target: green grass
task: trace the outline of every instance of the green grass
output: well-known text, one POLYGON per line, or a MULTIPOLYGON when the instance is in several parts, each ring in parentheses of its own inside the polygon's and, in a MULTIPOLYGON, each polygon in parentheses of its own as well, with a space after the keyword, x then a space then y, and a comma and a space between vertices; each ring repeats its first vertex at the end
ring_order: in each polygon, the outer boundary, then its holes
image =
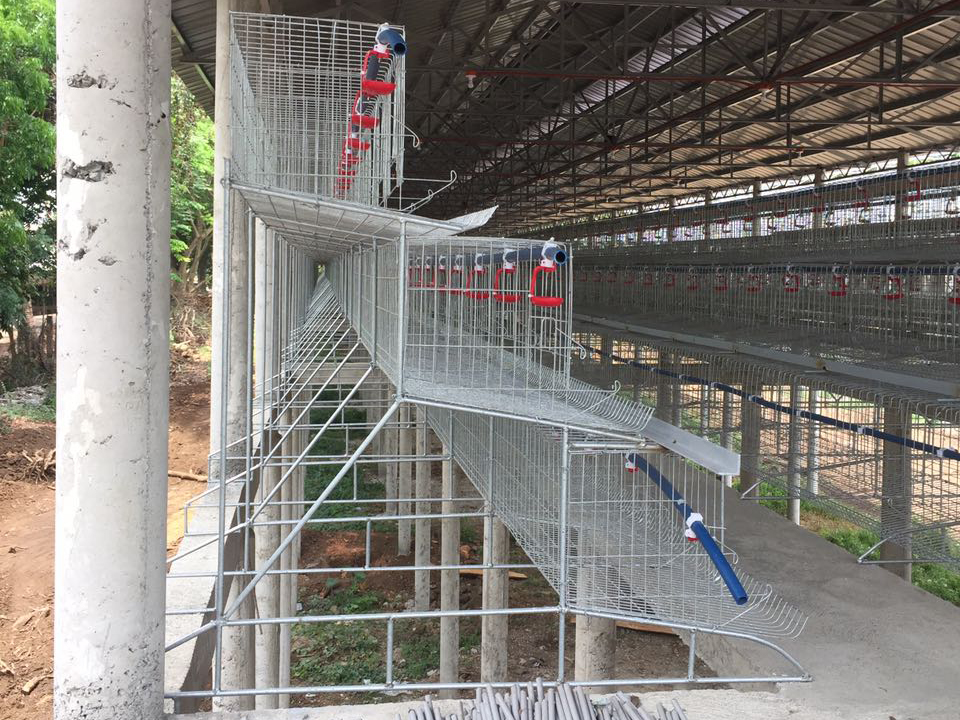
POLYGON ((960 607, 960 574, 952 571, 942 565, 936 564, 923 563, 913 565, 912 576, 913 584, 928 592, 960 607))
MULTIPOLYGON (((877 534, 867 529, 861 528, 833 515, 820 506, 801 500, 801 517, 808 520, 811 514, 833 522, 818 523, 817 534, 858 558, 881 540, 877 534)), ((943 564, 931 563, 913 563, 912 584, 944 600, 960 606, 960 574, 943 564)), ((758 488, 761 496, 767 496, 759 503, 785 517, 787 511, 786 491, 782 488, 763 483, 758 488)), ((880 559, 879 549, 875 549, 864 559, 874 561, 880 559)), ((919 532, 914 540, 919 543, 927 539, 919 532)), ((958 551, 955 545, 948 551, 956 556, 958 551)))
POLYGON ((0 433, 9 430, 9 421, 15 418, 19 418, 42 423, 54 423, 56 419, 56 398, 55 391, 50 388, 42 404, 38 405, 16 404, 8 404, 0 405, 0 433))
POLYGON ((470 524, 465 519, 461 521, 460 528, 460 543, 473 546, 477 546, 479 540, 479 536, 477 528, 474 525, 470 524))
MULTIPOLYGON (((295 678, 309 685, 346 685, 385 682, 385 661, 379 623, 365 622, 323 622, 293 625, 292 633, 294 640, 294 663, 290 671, 295 678)), ((325 597, 312 596, 304 599, 304 613, 316 615, 366 613, 381 609, 387 599, 380 593, 365 587, 363 574, 357 574, 349 586, 333 590, 325 597)), ((332 577, 328 582, 328 587, 336 586, 338 581, 332 577)))
MULTIPOLYGON (((352 621, 300 624, 293 626, 294 652, 293 676, 303 683, 313 685, 357 685, 386 682, 386 631, 383 622, 352 621)), ((398 623, 395 632, 394 662, 395 678, 400 681, 424 680, 439 667, 439 621, 410 620, 398 623)), ((331 591, 326 597, 304 597, 304 612, 308 614, 359 614, 391 609, 395 606, 382 592, 368 588, 363 573, 356 575, 350 585, 337 588, 338 580, 332 579, 327 583, 331 591)), ((479 621, 474 618, 461 620, 460 646, 462 657, 468 657, 470 650, 480 645, 479 621)))
MULTIPOLYGON (((347 473, 334 489, 328 499, 340 501, 354 499, 363 500, 383 498, 384 492, 383 485, 377 481, 376 469, 371 466, 358 465, 356 495, 354 497, 354 476, 352 471, 347 473)), ((342 462, 326 465, 312 465, 307 468, 304 488, 306 501, 311 502, 316 499, 343 468, 342 462)), ((375 503, 361 503, 323 502, 312 518, 335 518, 374 514, 383 511, 383 506, 375 503)), ((311 450, 311 455, 343 456, 347 450, 347 430, 330 428, 315 442, 311 450)), ((313 529, 332 531, 355 531, 364 529, 365 522, 313 525, 313 529)), ((354 424, 366 421, 364 412, 353 408, 348 408, 333 421, 354 424)), ((310 415, 311 424, 318 425, 327 421, 333 414, 335 407, 312 408, 310 415)), ((385 522, 375 523, 372 529, 377 532, 389 532, 394 528, 393 524, 385 522)), ((335 392, 328 391, 321 395, 320 401, 329 403, 339 399, 335 392)), ((351 432, 351 442, 363 431, 351 432)))

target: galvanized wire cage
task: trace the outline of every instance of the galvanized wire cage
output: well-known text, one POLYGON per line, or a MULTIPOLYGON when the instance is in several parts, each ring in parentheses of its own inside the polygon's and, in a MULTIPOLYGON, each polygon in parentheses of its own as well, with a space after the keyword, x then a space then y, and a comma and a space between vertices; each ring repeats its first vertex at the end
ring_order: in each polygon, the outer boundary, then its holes
POLYGON ((404 54, 380 41, 383 25, 253 13, 231 13, 231 120, 233 173, 238 183, 348 200, 375 206, 382 205, 403 182, 404 112, 404 54))
POLYGON ((585 263, 629 260, 638 263, 766 263, 784 260, 834 262, 877 260, 956 259, 960 232, 960 169, 955 152, 939 150, 909 156, 899 166, 895 159, 726 188, 717 192, 695 193, 643 207, 640 212, 625 213, 620 217, 544 228, 542 232, 570 242, 585 263))
POLYGON ((774 360, 748 360, 720 352, 609 331, 575 333, 579 342, 594 349, 586 359, 575 356, 574 373, 593 382, 621 382, 639 401, 656 406, 658 416, 741 452, 741 492, 750 497, 763 497, 792 506, 799 515, 801 502, 874 533, 878 544, 862 558, 874 560, 893 544, 903 551, 899 559, 960 565, 960 414, 955 405, 934 394, 821 374, 774 360))
POLYGON ((485 498, 544 576, 572 608, 699 627, 710 627, 769 636, 793 636, 801 631, 806 619, 794 608, 776 598, 771 589, 739 573, 749 599, 738 605, 703 544, 692 542, 689 526, 677 511, 678 497, 703 514, 703 523, 722 548, 724 535, 722 486, 715 475, 677 455, 657 449, 645 452, 613 447, 609 439, 506 418, 433 408, 427 416, 431 425, 461 463, 478 492, 485 498), (655 478, 667 479, 673 491, 667 494, 655 478))
MULTIPOLYGON (((487 222, 490 211, 441 222, 384 207, 402 179, 404 39, 392 26, 235 13, 231 16, 232 164, 226 169, 222 317, 223 396, 241 389, 247 414, 239 432, 222 404, 219 453, 211 459, 217 481, 187 512, 188 533, 169 574, 173 583, 210 578, 214 584, 187 594, 189 606, 170 608, 168 652, 193 652, 186 665, 212 667, 211 687, 176 688, 168 694, 181 704, 209 697, 290 694, 289 667, 255 686, 231 671, 230 642, 254 629, 277 634, 279 654, 289 656, 292 628, 323 623, 384 623, 385 666, 369 684, 300 686, 301 693, 466 687, 470 683, 398 682, 392 666, 396 623, 469 615, 460 609, 298 614, 296 603, 298 576, 407 571, 428 576, 435 567, 428 553, 403 566, 373 564, 370 556, 373 523, 409 524, 464 517, 500 517, 557 593, 557 601, 542 607, 493 608, 488 614, 553 614, 563 628, 568 615, 593 614, 615 619, 641 618, 690 633, 737 634, 778 652, 792 670, 769 678, 808 681, 797 661, 759 636, 791 637, 803 628, 804 617, 765 587, 737 573, 724 534, 722 476, 736 472, 738 456, 653 418, 653 409, 623 396, 621 386, 602 388, 572 377, 573 266, 565 243, 458 236, 487 222), (366 536, 363 558, 339 565, 300 568, 300 541, 305 528, 360 522, 366 536), (478 492, 465 499, 445 492, 433 499, 410 487, 411 463, 420 470, 432 460, 461 466, 478 492), (247 241, 248 296, 240 299, 230 244, 247 241), (361 465, 382 466, 381 497, 360 497, 361 465), (230 310, 244 306, 256 319, 231 346, 230 310), (330 469, 308 500, 305 471, 314 465, 330 469), (428 422, 446 447, 433 456, 425 435, 428 422), (363 408, 368 418, 351 429, 345 419, 346 410, 363 408), (245 345, 246 368, 229 365, 230 353, 245 345), (343 432, 342 452, 331 454, 324 441, 343 432), (407 432, 417 422, 416 452, 407 432)), ((551 684, 565 682, 563 630, 558 631, 558 676, 551 684)), ((679 682, 697 683, 692 638, 687 673, 679 682)), ((511 564, 484 561, 482 570, 503 570, 511 564)), ((455 557, 441 571, 458 569, 455 557)))

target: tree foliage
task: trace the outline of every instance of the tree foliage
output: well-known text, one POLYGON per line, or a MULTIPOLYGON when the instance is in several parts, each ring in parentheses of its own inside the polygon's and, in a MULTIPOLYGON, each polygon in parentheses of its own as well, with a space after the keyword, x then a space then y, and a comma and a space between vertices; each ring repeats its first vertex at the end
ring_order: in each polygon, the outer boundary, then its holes
POLYGON ((205 291, 212 247, 212 219, 214 152, 214 130, 212 120, 197 103, 184 84, 174 75, 171 87, 171 128, 172 142, 171 187, 171 250, 173 265, 173 328, 176 336, 190 336, 196 321, 197 306, 205 291))
POLYGON ((9 330, 23 319, 23 308, 40 281, 51 275, 53 244, 50 220, 53 204, 55 153, 55 135, 53 121, 54 88, 52 80, 55 63, 55 13, 53 0, 0 0, 0 330, 9 330))

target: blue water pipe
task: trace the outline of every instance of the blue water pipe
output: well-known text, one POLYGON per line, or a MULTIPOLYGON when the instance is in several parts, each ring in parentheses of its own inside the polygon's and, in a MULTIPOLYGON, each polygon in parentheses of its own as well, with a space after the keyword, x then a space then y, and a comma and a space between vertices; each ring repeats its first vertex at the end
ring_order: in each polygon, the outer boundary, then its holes
POLYGON ((704 524, 702 516, 691 508, 684 498, 660 472, 657 468, 651 465, 639 454, 629 454, 626 459, 632 466, 646 474, 672 503, 711 559, 737 605, 744 605, 748 600, 748 596, 732 567, 704 524))
POLYGON ((406 42, 404 37, 398 30, 388 27, 381 27, 376 36, 376 41, 381 44, 386 45, 390 47, 394 55, 398 56, 402 56, 406 54, 407 50, 406 42))
POLYGON ((735 395, 760 406, 781 413, 800 418, 896 444, 944 459, 960 460, 960 451, 953 448, 946 448, 900 436, 865 425, 842 420, 774 402, 757 395, 745 392, 730 385, 676 372, 624 358, 581 343, 575 343, 580 347, 589 352, 608 357, 613 361, 677 380, 682 384, 692 384, 705 386, 735 395))

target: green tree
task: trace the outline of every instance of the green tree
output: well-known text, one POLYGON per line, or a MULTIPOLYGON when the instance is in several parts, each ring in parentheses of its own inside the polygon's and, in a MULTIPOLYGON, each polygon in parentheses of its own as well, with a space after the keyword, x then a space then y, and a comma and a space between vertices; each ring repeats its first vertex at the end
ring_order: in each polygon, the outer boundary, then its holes
POLYGON ((31 355, 32 334, 26 322, 26 310, 32 297, 52 274, 53 243, 51 225, 55 179, 54 87, 52 80, 55 63, 55 12, 53 0, 0 0, 0 330, 9 333, 16 326, 20 326, 19 351, 21 355, 31 355))
POLYGON ((192 339, 197 323, 197 313, 205 296, 212 244, 212 222, 214 147, 214 130, 212 120, 197 103, 184 84, 174 75, 171 86, 171 126, 172 144, 171 185, 171 251, 174 270, 172 274, 173 324, 174 336, 180 339, 192 339))

